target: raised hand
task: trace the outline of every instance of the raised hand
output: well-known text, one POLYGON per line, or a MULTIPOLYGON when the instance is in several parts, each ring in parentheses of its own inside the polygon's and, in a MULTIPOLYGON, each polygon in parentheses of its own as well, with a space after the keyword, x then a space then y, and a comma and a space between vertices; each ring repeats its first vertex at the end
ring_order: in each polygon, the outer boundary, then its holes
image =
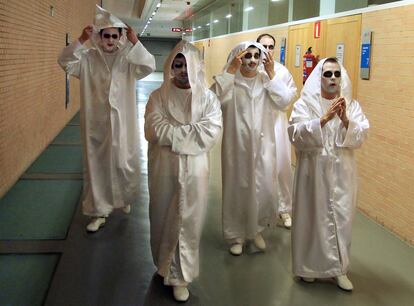
POLYGON ((132 27, 131 27, 127 24, 126 23, 127 27, 126 32, 127 38, 134 46, 138 41, 137 35, 136 33, 133 29, 132 27))
POLYGON ((274 61, 273 57, 269 52, 265 52, 265 57, 263 61, 264 66, 265 70, 268 75, 271 81, 273 79, 275 75, 274 68, 274 61))
POLYGON ((83 44, 88 40, 89 40, 92 35, 93 31, 93 26, 91 25, 87 25, 83 30, 79 38, 79 42, 82 44, 83 44))
POLYGON ((342 102, 338 109, 337 114, 339 118, 340 118, 346 129, 348 128, 349 121, 347 117, 346 110, 346 102, 344 98, 342 98, 342 102))
POLYGON ((247 50, 242 50, 241 52, 236 55, 232 61, 227 69, 227 72, 231 74, 234 74, 239 70, 242 63, 242 59, 243 57, 247 52, 247 50))
POLYGON ((342 104, 345 104, 345 100, 343 97, 339 97, 335 99, 334 99, 331 105, 325 114, 321 117, 320 122, 322 128, 327 122, 328 122, 334 118, 337 113, 338 115, 338 113, 342 107, 342 104))

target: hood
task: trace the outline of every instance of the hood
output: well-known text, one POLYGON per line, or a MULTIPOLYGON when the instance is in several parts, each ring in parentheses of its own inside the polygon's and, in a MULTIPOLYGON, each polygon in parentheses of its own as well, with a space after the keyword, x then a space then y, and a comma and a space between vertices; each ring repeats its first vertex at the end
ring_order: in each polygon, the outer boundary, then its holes
MULTIPOLYGON (((204 77, 204 64, 198 49, 190 43, 182 39, 174 48, 169 55, 164 65, 164 81, 161 87, 161 92, 164 101, 168 101, 168 95, 170 86, 175 86, 171 81, 173 77, 171 70, 172 63, 176 55, 179 53, 183 54, 186 59, 187 65, 187 71, 191 88, 192 95, 191 108, 192 113, 191 118, 191 122, 197 121, 201 116, 201 100, 207 88, 204 77)), ((171 114, 174 114, 171 109, 171 114)))
MULTIPOLYGON (((323 114, 323 112, 320 104, 321 96, 321 84, 322 68, 327 58, 323 58, 325 59, 320 60, 306 81, 304 86, 301 92, 301 98, 313 111, 319 115, 323 114)), ((340 95, 344 97, 348 106, 352 101, 352 85, 349 77, 346 70, 343 65, 339 63, 341 70, 341 74, 340 95)))
POLYGON ((118 46, 119 49, 122 49, 126 47, 128 42, 126 35, 126 29, 127 27, 125 23, 115 16, 98 5, 96 5, 96 12, 94 20, 93 29, 93 33, 91 38, 91 42, 94 47, 102 54, 103 50, 102 49, 102 43, 100 35, 100 32, 102 29, 114 27, 117 28, 122 28, 122 35, 119 41, 118 46))

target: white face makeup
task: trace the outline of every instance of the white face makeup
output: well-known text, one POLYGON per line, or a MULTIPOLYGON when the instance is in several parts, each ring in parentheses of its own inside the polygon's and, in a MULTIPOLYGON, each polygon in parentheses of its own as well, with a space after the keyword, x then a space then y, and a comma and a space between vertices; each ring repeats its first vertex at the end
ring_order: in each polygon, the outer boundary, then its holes
POLYGON ((242 66, 246 71, 253 72, 257 70, 259 64, 260 58, 260 53, 259 49, 255 48, 248 48, 247 51, 247 53, 243 56, 242 61, 242 66))
POLYGON ((185 86, 189 86, 189 80, 187 70, 187 65, 185 57, 177 57, 173 60, 172 67, 172 74, 177 82, 182 85, 185 86))
POLYGON ((104 28, 101 34, 102 46, 104 52, 112 53, 112 52, 116 51, 118 43, 120 38, 120 34, 118 28, 104 28))
POLYGON ((259 42, 268 52, 269 53, 273 56, 273 54, 275 46, 273 39, 267 36, 265 36, 261 38, 259 42))
POLYGON ((338 94, 340 93, 341 75, 341 69, 339 64, 337 63, 332 62, 328 62, 323 65, 322 71, 321 82, 321 90, 329 95, 338 94))

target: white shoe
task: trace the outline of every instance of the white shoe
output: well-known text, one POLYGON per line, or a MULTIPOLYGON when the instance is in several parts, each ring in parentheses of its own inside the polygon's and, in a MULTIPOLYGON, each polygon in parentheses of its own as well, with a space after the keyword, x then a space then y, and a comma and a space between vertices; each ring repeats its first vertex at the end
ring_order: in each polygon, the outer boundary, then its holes
POLYGON ((301 277, 301 279, 305 282, 309 283, 313 283, 315 280, 315 278, 307 277, 301 277))
POLYGON ((255 238, 254 241, 255 246, 260 250, 263 251, 266 249, 266 244, 261 234, 259 233, 258 233, 255 238))
POLYGON ((347 276, 348 275, 340 275, 335 278, 337 283, 338 287, 346 291, 352 291, 353 289, 353 285, 347 276))
POLYGON ((233 244, 230 248, 230 253, 233 255, 238 256, 242 254, 243 250, 243 245, 239 243, 237 243, 233 244))
POLYGON ((285 228, 290 229, 292 225, 292 220, 289 214, 290 213, 282 213, 280 214, 280 218, 282 221, 283 225, 285 228))
POLYGON ((106 220, 106 218, 104 217, 93 217, 91 221, 86 227, 88 232, 94 232, 98 231, 100 227, 101 227, 105 224, 106 220))
POLYGON ((125 214, 129 214, 131 211, 131 205, 128 205, 122 208, 122 209, 125 214))
POLYGON ((179 302, 186 302, 189 298, 189 292, 186 286, 173 286, 173 295, 175 300, 179 302))

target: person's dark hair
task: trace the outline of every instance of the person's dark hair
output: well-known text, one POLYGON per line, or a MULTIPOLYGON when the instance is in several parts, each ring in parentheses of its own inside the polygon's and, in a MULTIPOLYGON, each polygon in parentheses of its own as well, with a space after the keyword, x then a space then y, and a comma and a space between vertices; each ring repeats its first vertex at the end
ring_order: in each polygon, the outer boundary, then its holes
MULTIPOLYGON (((118 28, 119 35, 121 36, 122 34, 122 28, 118 28)), ((105 30, 105 28, 103 29, 101 29, 100 32, 99 31, 101 38, 102 36, 103 30, 105 30)))
POLYGON ((174 58, 171 64, 171 69, 173 69, 173 64, 175 59, 180 58, 185 58, 185 57, 182 53, 178 53, 174 58))
POLYGON ((268 37, 272 39, 274 43, 275 46, 276 44, 275 38, 271 35, 266 33, 259 35, 256 41, 256 42, 260 42, 260 40, 264 37, 268 37))
POLYGON ((325 60, 324 64, 329 62, 334 63, 335 63, 339 64, 338 59, 335 57, 330 57, 325 60))
POLYGON ((261 54, 261 50, 256 46, 254 45, 250 45, 246 48, 253 48, 258 49, 259 53, 259 56, 261 54))

